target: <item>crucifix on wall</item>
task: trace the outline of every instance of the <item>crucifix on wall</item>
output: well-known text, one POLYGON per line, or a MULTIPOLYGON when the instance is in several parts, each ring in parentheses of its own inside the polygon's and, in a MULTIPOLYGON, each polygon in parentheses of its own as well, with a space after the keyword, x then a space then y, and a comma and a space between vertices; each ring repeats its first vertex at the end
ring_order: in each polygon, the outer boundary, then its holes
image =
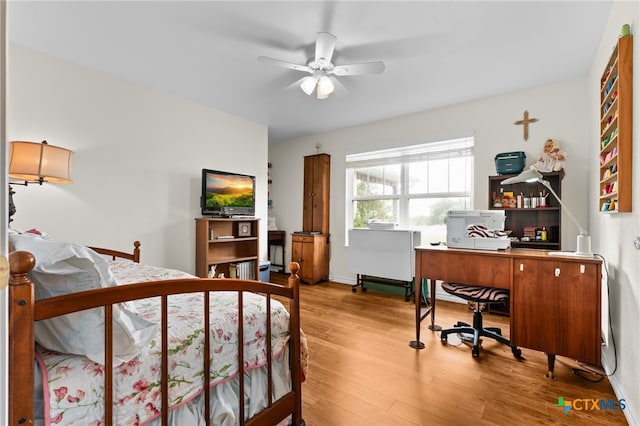
POLYGON ((523 125, 524 127, 524 140, 526 141, 528 140, 529 132, 529 123, 534 123, 538 121, 538 119, 536 118, 529 118, 529 114, 527 110, 525 110, 523 119, 517 121, 513 123, 516 125, 523 125))

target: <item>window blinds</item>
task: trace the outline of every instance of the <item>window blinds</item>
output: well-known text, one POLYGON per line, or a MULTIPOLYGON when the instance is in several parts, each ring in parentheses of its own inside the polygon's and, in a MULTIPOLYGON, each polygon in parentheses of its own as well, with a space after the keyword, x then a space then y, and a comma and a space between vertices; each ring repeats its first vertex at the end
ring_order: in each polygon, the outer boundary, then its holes
POLYGON ((354 154, 350 154, 346 156, 346 164, 347 168, 358 168, 407 163, 416 162, 421 162, 460 157, 473 156, 474 140, 473 136, 456 139, 422 144, 397 148, 354 154))

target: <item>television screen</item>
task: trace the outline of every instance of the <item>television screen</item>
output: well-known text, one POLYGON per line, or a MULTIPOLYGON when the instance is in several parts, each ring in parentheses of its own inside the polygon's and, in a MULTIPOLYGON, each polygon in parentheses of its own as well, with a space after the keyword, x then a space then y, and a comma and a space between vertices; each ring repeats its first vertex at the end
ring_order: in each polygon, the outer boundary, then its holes
POLYGON ((255 176, 206 169, 202 169, 202 183, 201 206, 203 215, 209 215, 232 216, 236 215, 249 216, 253 216, 255 212, 255 176))

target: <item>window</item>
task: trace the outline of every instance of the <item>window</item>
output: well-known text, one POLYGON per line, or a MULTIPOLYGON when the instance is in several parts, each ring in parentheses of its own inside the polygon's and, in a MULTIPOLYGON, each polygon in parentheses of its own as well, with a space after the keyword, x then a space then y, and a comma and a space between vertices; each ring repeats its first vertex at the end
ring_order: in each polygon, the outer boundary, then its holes
POLYGON ((445 217, 448 210, 457 209, 470 209, 472 205, 473 150, 474 142, 473 136, 459 139, 449 140, 378 151, 347 155, 346 159, 347 169, 347 217, 345 221, 347 228, 362 228, 372 221, 397 223, 400 228, 422 231, 422 241, 446 241, 445 217))

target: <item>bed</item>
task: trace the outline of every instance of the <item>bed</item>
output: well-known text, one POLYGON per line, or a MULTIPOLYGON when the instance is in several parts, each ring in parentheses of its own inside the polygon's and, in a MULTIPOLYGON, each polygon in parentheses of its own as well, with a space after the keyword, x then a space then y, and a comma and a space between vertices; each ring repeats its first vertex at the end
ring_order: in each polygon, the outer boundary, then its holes
POLYGON ((140 264, 140 242, 135 242, 132 253, 56 242, 54 255, 47 251, 52 243, 43 238, 25 233, 18 238, 10 234, 10 242, 15 251, 10 252, 9 316, 9 424, 124 425, 277 425, 289 421, 289 425, 304 425, 301 410, 301 386, 306 374, 307 356, 306 340, 300 329, 298 264, 290 264, 291 275, 286 286, 248 280, 197 278, 183 272, 140 264), (205 372, 209 372, 209 386, 205 386, 205 372), (97 289, 85 284, 100 281, 97 289), (37 258, 54 259, 48 263, 37 258))

